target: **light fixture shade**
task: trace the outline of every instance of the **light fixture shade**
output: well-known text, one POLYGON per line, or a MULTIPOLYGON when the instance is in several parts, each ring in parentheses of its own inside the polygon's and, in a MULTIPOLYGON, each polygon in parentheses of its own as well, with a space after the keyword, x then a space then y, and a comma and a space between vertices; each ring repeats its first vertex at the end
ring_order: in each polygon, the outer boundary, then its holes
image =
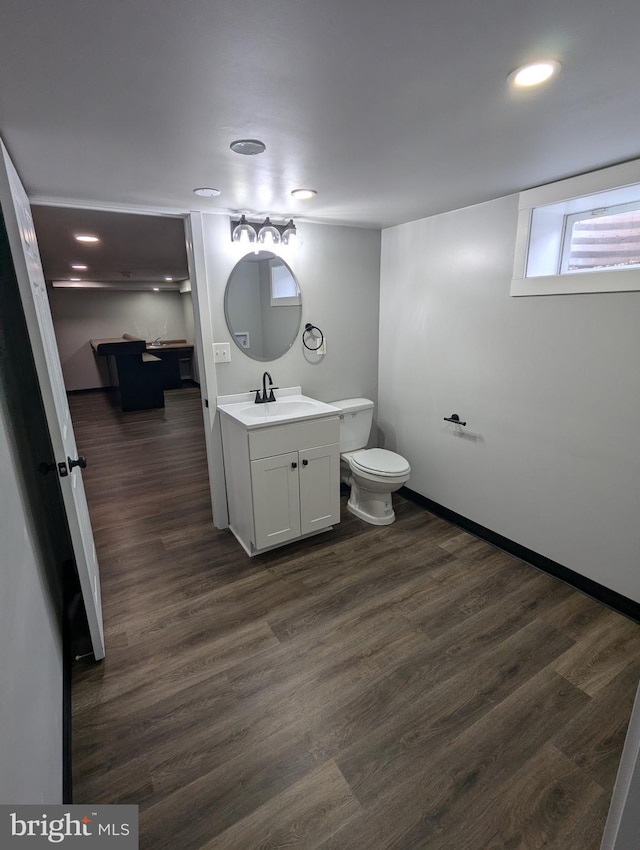
POLYGON ((518 68, 509 75, 508 81, 513 87, 520 88, 532 88, 545 82, 560 71, 560 64, 555 60, 547 60, 535 63, 518 68))
POLYGON ((283 231, 281 237, 283 244, 287 245, 291 244, 295 244, 297 240, 297 229, 292 219, 290 219, 283 231))
POLYGON ((246 216, 243 214, 239 222, 232 231, 232 241, 240 243, 241 242, 245 242, 254 243, 257 238, 256 229, 246 220, 246 216))
POLYGON ((248 156, 261 154, 265 151, 266 147, 263 141, 256 139, 239 139, 232 142, 230 145, 231 150, 239 154, 248 156))
POLYGON ((267 217, 258 232, 258 241, 263 244, 278 244, 281 240, 280 232, 277 227, 273 225, 269 217, 267 217))
POLYGON ((298 200, 308 200, 313 199, 317 195, 317 191, 313 189, 303 188, 291 190, 291 196, 298 200))

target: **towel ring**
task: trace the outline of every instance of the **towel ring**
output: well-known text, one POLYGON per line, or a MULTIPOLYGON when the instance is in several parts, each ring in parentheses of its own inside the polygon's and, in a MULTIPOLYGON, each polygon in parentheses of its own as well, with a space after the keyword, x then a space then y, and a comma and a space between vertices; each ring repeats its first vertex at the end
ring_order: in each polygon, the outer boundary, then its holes
POLYGON ((324 337, 323 333, 317 326, 307 323, 303 332, 302 338, 303 344, 308 350, 313 351, 318 351, 322 346, 324 342, 324 337), (305 335, 313 331, 317 331, 320 335, 320 342, 316 347, 312 347, 308 345, 305 339, 305 335))

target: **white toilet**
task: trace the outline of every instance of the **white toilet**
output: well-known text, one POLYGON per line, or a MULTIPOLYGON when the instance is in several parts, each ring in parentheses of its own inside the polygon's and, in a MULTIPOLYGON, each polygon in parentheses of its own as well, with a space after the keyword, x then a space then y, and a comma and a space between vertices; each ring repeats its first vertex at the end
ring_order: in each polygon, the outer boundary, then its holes
POLYGON ((341 480, 351 488, 347 507, 350 512, 367 522, 376 525, 388 525, 395 521, 391 494, 408 482, 411 470, 408 462, 399 454, 379 448, 366 449, 372 424, 374 403, 364 398, 353 398, 330 402, 341 411, 340 430, 341 480))

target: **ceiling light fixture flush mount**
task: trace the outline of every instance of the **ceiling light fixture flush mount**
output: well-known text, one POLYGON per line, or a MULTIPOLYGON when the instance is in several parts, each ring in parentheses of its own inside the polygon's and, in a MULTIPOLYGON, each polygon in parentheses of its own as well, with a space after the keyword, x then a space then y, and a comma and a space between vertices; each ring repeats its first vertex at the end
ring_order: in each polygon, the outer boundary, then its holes
POLYGON ((232 142, 230 145, 231 150, 241 155, 250 156, 260 154, 264 152, 267 146, 261 141, 257 139, 239 139, 232 142))
POLYGON ((313 198, 317 195, 317 191, 313 189, 303 188, 291 190, 291 195, 294 199, 301 200, 309 200, 313 198))
POLYGON ((204 187, 193 189, 193 193, 201 197, 217 197, 222 194, 221 190, 214 188, 204 187))
POLYGON ((560 63, 555 60, 544 60, 522 66, 513 71, 507 78, 510 85, 515 88, 531 88, 539 85, 549 80, 559 72, 560 68, 560 63))

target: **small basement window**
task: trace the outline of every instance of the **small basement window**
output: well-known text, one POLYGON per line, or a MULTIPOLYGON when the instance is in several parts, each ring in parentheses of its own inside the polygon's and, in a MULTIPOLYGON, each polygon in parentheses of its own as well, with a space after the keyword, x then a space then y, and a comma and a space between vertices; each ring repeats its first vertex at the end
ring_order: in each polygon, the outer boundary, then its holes
POLYGON ((634 201, 628 204, 622 204, 612 207, 598 208, 565 216, 563 247, 560 268, 560 274, 595 271, 609 269, 624 269, 640 267, 640 201, 634 201))
POLYGON ((539 295, 640 290, 640 161, 634 161, 521 193, 511 295, 539 295))

